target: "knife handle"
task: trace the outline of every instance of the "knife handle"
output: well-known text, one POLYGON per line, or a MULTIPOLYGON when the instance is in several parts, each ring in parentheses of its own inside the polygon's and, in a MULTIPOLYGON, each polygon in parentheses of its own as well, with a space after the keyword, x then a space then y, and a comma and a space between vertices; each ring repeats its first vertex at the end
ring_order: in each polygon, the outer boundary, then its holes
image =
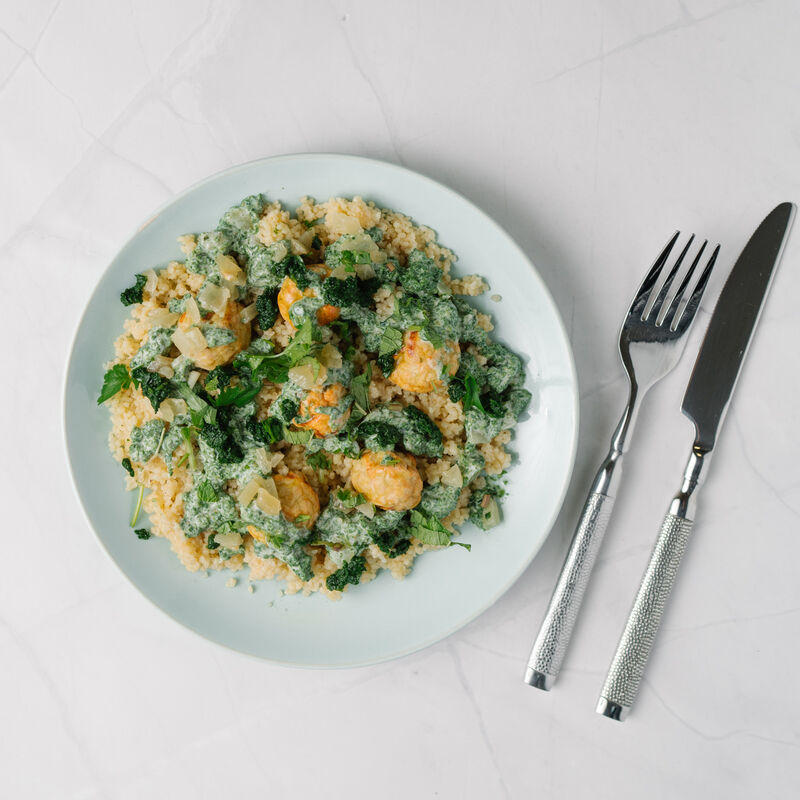
POLYGON ((693 527, 693 521, 677 514, 668 513, 665 517, 648 565, 610 667, 597 707, 597 712, 612 719, 623 720, 633 703, 638 692, 646 664, 659 628, 667 600, 670 594, 693 527))
POLYGON ((525 682, 534 687, 546 690, 550 689, 560 670, 594 564, 608 524, 614 502, 614 497, 592 491, 587 499, 544 619, 532 649, 525 676, 525 682))

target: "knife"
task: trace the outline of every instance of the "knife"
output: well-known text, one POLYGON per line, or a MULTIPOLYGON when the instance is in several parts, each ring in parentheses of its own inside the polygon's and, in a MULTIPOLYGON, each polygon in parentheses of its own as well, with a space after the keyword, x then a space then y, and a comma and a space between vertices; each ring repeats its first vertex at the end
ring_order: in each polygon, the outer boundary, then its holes
POLYGON ((695 439, 679 492, 673 497, 613 659, 596 708, 598 713, 615 720, 623 720, 634 702, 653 643, 693 527, 697 490, 710 459, 776 266, 780 260, 795 213, 795 205, 788 202, 779 205, 765 218, 753 234, 735 264, 721 292, 703 341, 682 404, 682 411, 695 425, 695 439))

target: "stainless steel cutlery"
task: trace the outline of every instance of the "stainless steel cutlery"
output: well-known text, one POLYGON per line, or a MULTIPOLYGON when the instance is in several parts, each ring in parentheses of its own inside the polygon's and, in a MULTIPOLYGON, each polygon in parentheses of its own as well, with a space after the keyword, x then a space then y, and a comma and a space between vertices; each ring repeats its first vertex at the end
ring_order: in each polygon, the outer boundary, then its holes
POLYGON ((780 259, 795 212, 794 204, 782 203, 767 216, 749 240, 726 281, 712 316, 683 399, 682 411, 695 425, 695 439, 680 489, 671 502, 614 657, 597 706, 597 712, 616 720, 624 719, 636 696, 663 612, 691 533, 695 514, 696 492, 704 476, 733 392, 775 268, 780 259))
POLYGON ((649 388, 672 369, 679 359, 685 344, 685 335, 693 321, 719 251, 719 245, 705 258, 707 242, 695 249, 693 234, 670 263, 670 259, 680 236, 679 231, 673 235, 644 278, 623 321, 619 339, 619 353, 629 381, 628 402, 612 438, 610 450, 595 477, 539 633, 533 646, 525 676, 525 683, 548 691, 559 673, 592 570, 611 514, 620 479, 620 465, 636 420, 642 399, 649 388), (673 288, 680 269, 683 264, 689 265, 678 287, 673 288))

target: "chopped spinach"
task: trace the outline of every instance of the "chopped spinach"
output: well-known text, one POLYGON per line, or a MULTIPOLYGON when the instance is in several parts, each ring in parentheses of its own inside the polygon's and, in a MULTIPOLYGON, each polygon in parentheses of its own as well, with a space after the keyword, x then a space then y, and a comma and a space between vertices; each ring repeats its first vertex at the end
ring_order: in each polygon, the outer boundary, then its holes
POLYGON ((125 307, 143 302, 143 292, 147 279, 145 275, 137 274, 135 277, 135 285, 126 289, 120 294, 120 301, 125 307))
POLYGON ((348 584, 353 585, 358 585, 362 575, 366 569, 366 559, 360 555, 355 556, 337 571, 326 578, 326 587, 331 591, 343 591, 348 584))

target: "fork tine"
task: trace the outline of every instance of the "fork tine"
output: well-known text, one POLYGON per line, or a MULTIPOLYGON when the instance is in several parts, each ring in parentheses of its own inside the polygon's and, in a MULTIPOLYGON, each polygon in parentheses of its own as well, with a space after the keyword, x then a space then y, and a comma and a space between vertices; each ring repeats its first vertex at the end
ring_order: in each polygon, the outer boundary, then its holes
POLYGON ((635 295, 628 313, 641 317, 643 309, 646 305, 652 289, 656 284, 664 266, 677 240, 680 235, 680 231, 675 231, 657 258, 641 284, 635 295))
POLYGON ((684 294, 700 261, 709 240, 705 240, 698 251, 694 259, 663 318, 660 323, 670 328, 673 320, 680 309, 682 312, 681 304, 684 298, 684 294))
POLYGON ((703 272, 698 280, 686 305, 681 314, 670 326, 671 330, 676 331, 680 328, 682 332, 690 325, 695 315, 715 264, 720 250, 720 245, 717 244, 703 272))
POLYGON ((646 316, 642 319, 654 318, 658 325, 659 318, 669 293, 670 288, 675 277, 680 268, 685 257, 694 240, 695 236, 693 233, 675 262, 655 300, 650 306, 649 310, 646 311, 646 316))

